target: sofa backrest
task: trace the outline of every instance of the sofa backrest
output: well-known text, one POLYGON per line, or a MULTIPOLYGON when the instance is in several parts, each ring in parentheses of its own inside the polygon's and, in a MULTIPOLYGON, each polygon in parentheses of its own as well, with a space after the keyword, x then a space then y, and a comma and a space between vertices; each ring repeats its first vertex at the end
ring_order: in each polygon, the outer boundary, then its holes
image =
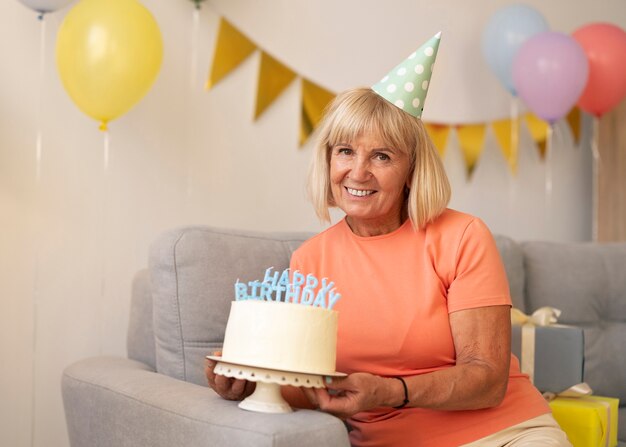
POLYGON ((266 268, 273 267, 278 270, 287 269, 292 251, 312 234, 306 233, 265 233, 220 229, 201 226, 193 226, 169 231, 157 239, 151 248, 149 263, 151 290, 153 305, 153 324, 155 351, 155 365, 158 372, 189 382, 205 385, 206 381, 202 367, 204 356, 221 347, 232 300, 234 296, 234 284, 237 280, 244 282, 263 279, 266 268))
MULTIPOLYGON (((287 268, 292 252, 313 233, 264 233, 221 229, 204 226, 192 226, 171 230, 161 235, 151 246, 149 269, 138 272, 134 280, 127 343, 128 357, 138 360, 167 375, 191 382, 205 384, 201 366, 204 355, 221 347, 230 305, 233 298, 233 285, 236 280, 245 281, 263 278, 265 268, 272 266, 278 270, 287 268)), ((496 242, 501 253, 509 277, 512 295, 516 306, 523 306, 523 261, 520 246, 508 237, 496 236, 496 242)))
MULTIPOLYGON (((128 338, 128 355, 149 365, 159 372, 187 381, 204 385, 206 381, 201 365, 206 354, 221 347, 230 305, 234 295, 233 284, 238 279, 243 282, 262 278, 267 267, 282 270, 288 266, 291 253, 312 233, 263 233, 196 226, 172 230, 159 237, 151 247, 149 272, 138 272, 134 282, 128 338)), ((619 397, 626 402, 626 357, 623 353, 626 342, 626 244, 573 244, 538 242, 518 243, 507 237, 495 235, 495 239, 506 269, 514 306, 529 314, 541 306, 552 306, 563 310, 559 323, 583 326, 585 333, 585 377, 596 393, 619 397)))
POLYGON ((525 312, 527 308, 524 295, 525 278, 524 269, 524 258, 521 246, 515 241, 508 237, 500 235, 495 235, 494 238, 504 265, 508 279, 510 292, 513 306, 525 312))
POLYGON ((139 361, 151 367, 156 371, 155 348, 155 344, 153 326, 153 302, 148 269, 143 269, 136 273, 133 279, 132 286, 129 321, 127 336, 127 353, 129 358, 139 361))
POLYGON ((524 253, 525 287, 525 297, 528 310, 532 312, 540 307, 548 305, 562 310, 558 323, 578 326, 584 328, 585 348, 584 378, 597 395, 605 395, 620 398, 622 403, 626 402, 626 244, 526 242, 521 244, 524 253))

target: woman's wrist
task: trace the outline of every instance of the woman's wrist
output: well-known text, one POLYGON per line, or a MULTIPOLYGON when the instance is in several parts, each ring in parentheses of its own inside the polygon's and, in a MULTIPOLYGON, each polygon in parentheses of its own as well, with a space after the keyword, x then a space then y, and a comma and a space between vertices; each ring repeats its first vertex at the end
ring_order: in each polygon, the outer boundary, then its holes
POLYGON ((397 406, 392 407, 396 409, 404 408, 409 402, 408 392, 408 388, 406 383, 404 379, 400 377, 393 377, 397 380, 402 384, 403 390, 403 400, 401 404, 397 406))
POLYGON ((383 378, 385 394, 382 397, 382 406, 391 407, 403 407, 409 403, 405 402, 405 398, 408 399, 408 388, 406 394, 403 381, 396 377, 383 378))

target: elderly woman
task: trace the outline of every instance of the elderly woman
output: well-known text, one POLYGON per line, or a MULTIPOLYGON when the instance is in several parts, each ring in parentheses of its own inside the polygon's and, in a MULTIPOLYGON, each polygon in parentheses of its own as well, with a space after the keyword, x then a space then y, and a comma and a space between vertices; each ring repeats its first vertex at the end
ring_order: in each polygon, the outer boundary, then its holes
MULTIPOLYGON (((346 215, 342 220, 304 243, 292 256, 291 269, 332 279, 345 297, 334 308, 340 313, 337 346, 337 370, 350 374, 346 377, 327 380, 327 389, 301 389, 312 405, 346 420, 353 446, 570 446, 569 442, 551 415, 549 407, 510 353, 510 297, 506 276, 494 240, 485 224, 476 218, 447 208, 451 190, 442 163, 417 113, 412 114, 370 88, 358 88, 341 93, 330 106, 323 121, 309 179, 309 192, 318 216, 329 221, 329 207, 339 207, 346 215)), ((213 375, 213 362, 206 367, 209 384, 222 396, 238 400, 252 392, 253 384, 213 375)), ((295 404, 294 391, 285 390, 286 397, 295 404)))

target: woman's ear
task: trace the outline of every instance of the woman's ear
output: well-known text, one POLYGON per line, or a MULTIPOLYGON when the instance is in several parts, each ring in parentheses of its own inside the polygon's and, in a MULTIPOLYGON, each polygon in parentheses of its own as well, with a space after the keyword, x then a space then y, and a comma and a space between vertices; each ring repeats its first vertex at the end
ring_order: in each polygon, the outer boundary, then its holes
POLYGON ((412 184, 414 172, 414 169, 412 169, 409 173, 406 180, 405 184, 405 188, 410 191, 412 184))

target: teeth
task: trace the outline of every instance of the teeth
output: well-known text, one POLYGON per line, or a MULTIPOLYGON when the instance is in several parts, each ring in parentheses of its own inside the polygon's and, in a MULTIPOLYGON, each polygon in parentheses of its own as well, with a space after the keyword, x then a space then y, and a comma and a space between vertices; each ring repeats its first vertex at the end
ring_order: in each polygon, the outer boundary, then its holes
POLYGON ((352 195, 358 196, 361 197, 367 196, 371 194, 373 194, 374 191, 368 190, 360 190, 349 188, 347 188, 348 192, 352 195))

